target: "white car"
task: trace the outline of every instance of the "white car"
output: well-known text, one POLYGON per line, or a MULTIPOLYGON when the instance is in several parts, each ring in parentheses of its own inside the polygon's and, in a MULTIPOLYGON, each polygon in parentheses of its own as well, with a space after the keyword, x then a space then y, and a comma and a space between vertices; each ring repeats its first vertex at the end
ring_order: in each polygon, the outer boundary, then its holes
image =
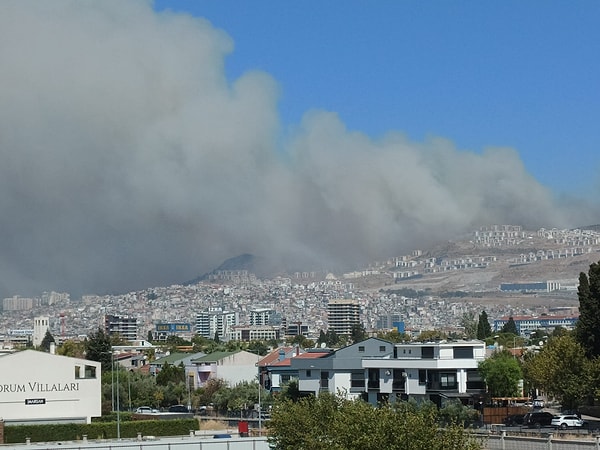
POLYGON ((140 414, 153 414, 158 412, 158 410, 152 408, 147 406, 141 406, 136 409, 135 413, 140 414))
POLYGON ((584 421, 575 415, 558 415, 553 417, 551 424, 552 426, 563 429, 572 428, 579 428, 587 426, 587 422, 584 421))

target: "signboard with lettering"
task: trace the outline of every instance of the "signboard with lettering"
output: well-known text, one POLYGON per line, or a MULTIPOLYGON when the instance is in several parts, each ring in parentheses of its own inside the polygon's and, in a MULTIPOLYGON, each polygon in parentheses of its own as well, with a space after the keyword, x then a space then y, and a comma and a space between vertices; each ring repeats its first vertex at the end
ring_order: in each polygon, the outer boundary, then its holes
POLYGON ((187 323, 162 323, 156 325, 156 331, 166 333, 189 333, 193 330, 191 324, 187 323))

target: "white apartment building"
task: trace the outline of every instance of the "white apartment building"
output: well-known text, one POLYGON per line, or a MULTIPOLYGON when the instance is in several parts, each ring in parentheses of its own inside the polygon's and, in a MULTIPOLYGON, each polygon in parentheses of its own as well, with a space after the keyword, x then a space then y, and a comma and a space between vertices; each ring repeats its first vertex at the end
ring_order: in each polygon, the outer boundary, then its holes
POLYGON ((219 308, 197 313, 196 318, 195 327, 197 333, 204 337, 211 339, 217 336, 221 339, 226 339, 229 332, 233 326, 239 324, 239 315, 235 312, 224 311, 219 308))
POLYGON ((359 312, 360 314, 360 307, 357 301, 350 299, 335 299, 329 301, 327 306, 328 322, 328 329, 333 329, 337 335, 350 335, 353 326, 360 323, 359 312))

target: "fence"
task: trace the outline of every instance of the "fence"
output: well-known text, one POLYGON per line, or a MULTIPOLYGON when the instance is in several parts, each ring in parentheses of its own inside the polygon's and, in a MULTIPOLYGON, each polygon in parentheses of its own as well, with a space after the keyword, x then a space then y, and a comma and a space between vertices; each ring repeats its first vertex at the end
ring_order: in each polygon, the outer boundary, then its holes
POLYGON ((0 450, 8 449, 31 450, 54 450, 58 449, 65 450, 270 450, 266 437, 244 438, 210 438, 194 436, 185 437, 158 438, 145 440, 97 441, 86 440, 69 442, 36 443, 22 444, 0 445, 0 450))
POLYGON ((581 439, 577 437, 569 436, 556 436, 551 433, 544 437, 522 436, 508 436, 504 430, 499 434, 490 434, 485 439, 485 444, 484 448, 487 450, 600 450, 600 436, 591 437, 587 439, 581 439))

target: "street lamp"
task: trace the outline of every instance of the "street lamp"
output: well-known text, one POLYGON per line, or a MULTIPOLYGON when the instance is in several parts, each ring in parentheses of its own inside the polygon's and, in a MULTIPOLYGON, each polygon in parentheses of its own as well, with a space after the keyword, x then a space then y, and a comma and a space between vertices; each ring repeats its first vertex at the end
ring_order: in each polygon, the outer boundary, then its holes
MULTIPOLYGON (((114 380, 115 376, 114 371, 115 367, 114 350, 112 346, 110 352, 101 352, 104 354, 110 353, 111 357, 111 381, 112 401, 112 405, 113 413, 115 410, 115 393, 114 380)), ((116 402, 117 424, 117 439, 120 440, 120 413, 119 384, 119 375, 117 372, 116 393, 116 402)))

